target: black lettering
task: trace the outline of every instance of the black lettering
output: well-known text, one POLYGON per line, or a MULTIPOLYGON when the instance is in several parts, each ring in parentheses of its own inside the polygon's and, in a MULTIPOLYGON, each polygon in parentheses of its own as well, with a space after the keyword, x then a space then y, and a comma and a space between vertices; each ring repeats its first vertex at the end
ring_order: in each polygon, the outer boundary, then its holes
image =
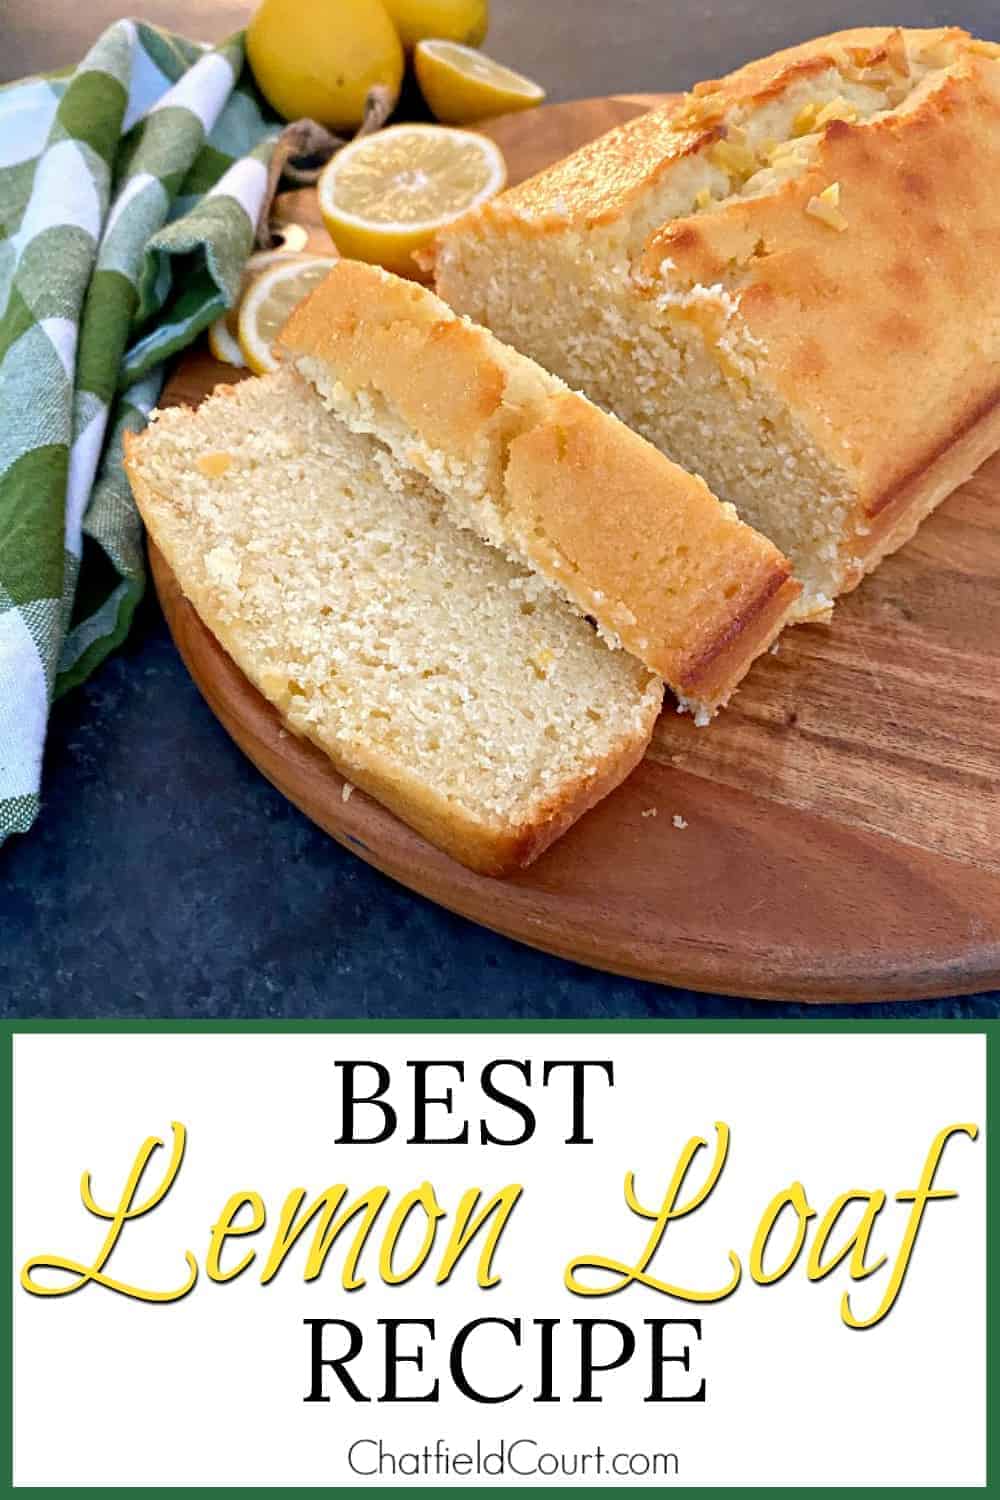
POLYGON ((650 1395, 644 1398, 645 1403, 666 1401, 695 1402, 706 1402, 706 1383, 704 1377, 695 1392, 685 1395, 665 1395, 663 1389, 663 1366, 668 1363, 679 1363, 686 1373, 690 1372, 690 1349, 686 1344, 681 1354, 666 1355, 663 1351, 663 1329, 670 1326, 686 1326, 693 1329, 697 1339, 701 1339, 701 1319, 645 1319, 645 1324, 653 1329, 652 1342, 652 1374, 650 1395))
POLYGON ((603 1398, 593 1393, 593 1375, 599 1371, 610 1371, 621 1367, 630 1360, 635 1350, 635 1336, 628 1325, 613 1319, 573 1319, 574 1323, 581 1328, 581 1380, 580 1393, 573 1398, 574 1402, 600 1402, 603 1398), (615 1329, 621 1338, 621 1348, 617 1357, 608 1363, 598 1364, 594 1362, 593 1333, 597 1325, 615 1329))
POLYGON ((448 1137, 428 1137, 426 1133, 427 1105, 443 1104, 449 1114, 452 1110, 453 1092, 449 1086, 441 1096, 428 1096, 426 1092, 428 1070, 435 1067, 450 1068, 457 1072, 459 1081, 464 1081, 464 1064, 459 1061, 419 1061, 408 1061, 408 1066, 414 1070, 414 1131, 407 1144, 435 1144, 468 1143, 468 1123, 464 1123, 459 1134, 448 1137))
POLYGON ((535 1324, 541 1331, 541 1354, 540 1391, 532 1400, 539 1403, 558 1402, 560 1398, 553 1392, 553 1339, 554 1331, 559 1324, 559 1320, 554 1318, 534 1319, 535 1324))
POLYGON ((396 1115, 391 1105, 382 1098, 389 1086, 390 1080, 389 1070, 383 1064, 372 1061, 336 1061, 335 1066, 343 1070, 342 1087, 342 1132, 336 1139, 335 1144, 378 1144, 390 1138, 396 1127, 396 1115), (382 1114, 382 1128, 378 1134, 364 1137, 356 1135, 355 1118, 355 1106, 359 1104, 369 1105, 380 1110, 382 1114), (355 1075, 359 1068, 370 1068, 376 1073, 377 1085, 371 1094, 358 1096, 355 1091, 355 1075))
POLYGON ((599 1068, 606 1076, 609 1087, 614 1087, 613 1062, 609 1060, 597 1061, 565 1061, 546 1061, 543 1065, 543 1086, 547 1086, 551 1075, 556 1069, 569 1067, 572 1071, 572 1128, 570 1136, 566 1140, 565 1144, 592 1144, 594 1139, 585 1134, 585 1073, 588 1068, 599 1068))
POLYGON ((524 1387, 520 1384, 505 1394, 497 1395, 485 1395, 470 1383, 464 1368, 464 1354, 466 1343, 473 1332, 480 1327, 491 1324, 507 1328, 512 1333, 516 1347, 521 1347, 521 1320, 484 1317, 464 1325, 458 1332, 452 1343, 450 1358, 450 1368, 452 1379, 457 1389, 470 1400, 482 1404, 496 1404, 508 1401, 518 1395, 524 1387))
POLYGON ((425 1401, 436 1402, 439 1396, 439 1383, 436 1378, 430 1391, 414 1395, 401 1395, 398 1391, 398 1364, 413 1363, 419 1371, 423 1372, 423 1349, 419 1346, 414 1354, 399 1353, 397 1335, 400 1327, 411 1326, 422 1327, 428 1331, 433 1342, 435 1334, 434 1320, 412 1319, 379 1319, 379 1324, 385 1328, 385 1389, 381 1400, 395 1402, 425 1401))
POLYGON ((322 1369, 326 1366, 333 1370, 350 1397, 356 1402, 367 1402, 371 1399, 363 1393, 343 1366, 355 1358, 362 1348, 363 1339, 360 1327, 347 1320, 308 1318, 302 1321, 311 1328, 310 1363, 311 1379, 309 1395, 302 1399, 306 1402, 329 1402, 331 1398, 323 1393, 324 1378, 322 1369), (325 1357, 323 1353, 324 1329, 332 1325, 348 1331, 350 1340, 347 1352, 335 1358, 325 1357))
POLYGON ((493 1077, 495 1070, 506 1067, 517 1069, 530 1087, 531 1080, 531 1064, 527 1060, 497 1059, 485 1065, 481 1077, 481 1087, 486 1097, 521 1117, 524 1127, 520 1135, 513 1137, 505 1137, 494 1134, 483 1120, 480 1125, 480 1139, 482 1144, 497 1144, 511 1146, 523 1144, 533 1136, 535 1129, 535 1117, 530 1107, 494 1084, 493 1077))

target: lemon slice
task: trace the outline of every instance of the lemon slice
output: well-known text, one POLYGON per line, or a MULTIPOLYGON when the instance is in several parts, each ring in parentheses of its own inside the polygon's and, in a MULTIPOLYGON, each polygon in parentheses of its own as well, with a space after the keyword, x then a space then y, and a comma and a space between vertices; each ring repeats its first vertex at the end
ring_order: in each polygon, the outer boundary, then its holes
POLYGON ((461 125, 502 113, 526 109, 538 104, 545 98, 545 91, 529 79, 498 63, 471 47, 443 39, 420 40, 415 49, 414 59, 416 75, 426 102, 437 119, 447 123, 461 125))
POLYGON ((216 320, 208 329, 208 344, 213 357, 220 362, 236 367, 246 367, 246 361, 243 356, 238 340, 233 334, 229 325, 229 312, 216 320))
POLYGON ((244 266, 240 290, 240 297, 235 307, 228 310, 226 317, 231 331, 235 335, 237 331, 239 309, 243 299, 256 279, 265 271, 278 264, 287 265, 291 263, 301 264, 317 258, 307 253, 290 252, 281 247, 272 250, 257 252, 250 256, 244 266))
POLYGON ((314 257, 303 259, 282 257, 287 263, 278 263, 263 271, 251 284, 239 308, 238 325, 238 340, 244 358, 254 373, 261 374, 278 369, 278 361, 272 350, 273 342, 296 305, 323 280, 336 261, 335 257, 314 257))
POLYGON ((246 362, 238 343, 238 319, 241 302, 253 281, 265 270, 278 262, 287 263, 293 259, 300 261, 315 258, 301 253, 308 242, 308 234, 304 227, 295 222, 280 226, 278 232, 282 237, 282 244, 272 250, 256 253, 248 258, 243 270, 239 300, 208 328, 208 342, 211 353, 216 360, 234 367, 245 368, 246 362))
POLYGON ((505 162, 498 146, 484 136, 434 125, 397 125, 352 142, 336 154, 324 170, 318 184, 319 205, 327 229, 343 255, 378 264, 404 275, 416 275, 412 252, 429 242, 440 228, 501 190, 506 180, 505 162))

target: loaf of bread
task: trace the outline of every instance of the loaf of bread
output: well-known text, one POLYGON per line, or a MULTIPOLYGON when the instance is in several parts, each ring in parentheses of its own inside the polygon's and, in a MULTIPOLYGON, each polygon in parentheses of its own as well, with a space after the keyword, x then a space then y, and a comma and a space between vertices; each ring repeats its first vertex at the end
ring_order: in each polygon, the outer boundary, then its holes
POLYGON ((624 125, 461 220, 442 234, 435 249, 436 288, 455 309, 479 321, 605 406, 706 482, 790 557, 803 590, 797 613, 816 616, 911 535, 922 518, 1000 443, 1000 47, 956 29, 868 28, 840 33, 765 58, 624 125))
POLYGON ((293 313, 278 341, 284 357, 315 385, 325 403, 354 431, 377 436, 404 463, 427 476, 445 497, 450 517, 529 567, 596 623, 606 638, 645 661, 704 722, 783 627, 798 593, 787 559, 713 497, 704 482, 670 463, 657 449, 483 328, 460 319, 429 290, 368 265, 343 260, 293 313))
POLYGON ((285 371, 218 390, 195 411, 178 407, 159 413, 144 433, 127 441, 127 471, 147 528, 199 616, 257 689, 276 706, 289 729, 316 742, 341 773, 454 857, 481 873, 500 875, 524 866, 625 777, 645 752, 662 699, 662 683, 629 654, 607 648, 589 623, 562 603, 530 573, 447 520, 441 496, 372 437, 350 431, 293 371, 285 371))

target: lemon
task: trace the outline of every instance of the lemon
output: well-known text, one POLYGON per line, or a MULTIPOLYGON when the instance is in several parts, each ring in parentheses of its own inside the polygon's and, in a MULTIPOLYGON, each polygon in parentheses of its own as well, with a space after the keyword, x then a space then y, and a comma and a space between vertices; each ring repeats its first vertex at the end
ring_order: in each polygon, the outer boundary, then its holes
POLYGON ((412 252, 429 242, 441 227, 498 192, 506 182, 506 168, 499 148, 484 136, 434 125, 396 125, 351 143, 336 154, 324 170, 318 182, 318 202, 327 229, 343 255, 380 264, 401 274, 416 275, 412 252))
POLYGON ((272 234, 278 239, 279 243, 275 244, 271 252, 260 252, 260 254, 275 253, 288 254, 306 251, 309 239, 309 232, 302 224, 292 221, 271 225, 272 234))
POLYGON ((213 357, 220 362, 236 367, 247 367, 237 338, 233 336, 228 323, 228 315, 223 315, 208 328, 208 344, 213 357))
POLYGON ((245 361, 257 375, 278 369, 278 361, 272 350, 273 342, 296 305, 323 280, 336 261, 336 257, 311 257, 307 259, 285 258, 287 263, 277 263, 262 272, 251 284, 239 308, 238 325, 239 345, 245 361))
POLYGON ((287 120, 310 118, 334 130, 355 130, 362 122, 366 97, 370 89, 378 84, 397 95, 405 62, 399 36, 381 0, 262 0, 246 28, 247 57, 258 86, 274 109, 287 120))
POLYGON ((449 124, 465 124, 497 114, 530 108, 544 100, 545 91, 532 81, 469 47, 445 40, 424 40, 417 45, 414 57, 416 75, 424 98, 437 119, 449 124))
POLYGON ((487 33, 489 18, 489 0, 384 0, 386 8, 396 27, 405 48, 411 51, 423 38, 438 37, 477 46, 481 44, 487 33))
MULTIPOLYGON (((241 283, 240 298, 245 296, 251 284, 266 270, 277 264, 299 263, 315 259, 325 259, 329 257, 319 257, 306 252, 291 252, 282 247, 270 250, 257 252, 250 256, 244 266, 241 283)), ((235 320, 239 304, 236 308, 230 309, 227 315, 232 331, 236 330, 235 320)))
POLYGON ((243 269, 239 298, 235 306, 229 309, 208 328, 208 346, 215 359, 235 367, 247 367, 238 342, 238 318, 240 303, 254 279, 266 269, 279 261, 300 260, 311 258, 308 254, 302 254, 308 242, 308 231, 299 223, 289 222, 275 228, 282 243, 273 250, 257 253, 249 257, 243 269))

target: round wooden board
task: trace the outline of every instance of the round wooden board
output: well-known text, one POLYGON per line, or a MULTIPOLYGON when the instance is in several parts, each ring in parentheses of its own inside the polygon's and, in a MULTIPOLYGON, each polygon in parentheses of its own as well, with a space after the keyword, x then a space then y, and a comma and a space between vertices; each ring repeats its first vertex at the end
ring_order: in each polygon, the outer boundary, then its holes
MULTIPOLYGON (((162 558, 150 548, 155 585, 177 646, 213 712, 259 769, 316 823, 377 868, 444 906, 530 945, 613 972, 698 989, 764 998, 876 1000, 974 992, 1000 985, 1000 461, 998 454, 924 524, 916 538, 838 606, 831 626, 800 626, 784 634, 779 652, 758 661, 729 708, 705 731, 667 709, 644 762, 629 780, 525 873, 501 883, 474 875, 432 847, 360 791, 343 801, 343 780, 319 751, 283 731, 276 713, 254 690, 189 607, 162 558)), ((498 120, 487 128, 504 149, 516 181, 654 102, 637 96, 560 105, 498 120)), ((199 349, 184 357, 163 400, 195 402, 232 373, 199 349)), ((314 226, 314 244, 327 244, 309 191, 284 197, 282 213, 314 226)))

